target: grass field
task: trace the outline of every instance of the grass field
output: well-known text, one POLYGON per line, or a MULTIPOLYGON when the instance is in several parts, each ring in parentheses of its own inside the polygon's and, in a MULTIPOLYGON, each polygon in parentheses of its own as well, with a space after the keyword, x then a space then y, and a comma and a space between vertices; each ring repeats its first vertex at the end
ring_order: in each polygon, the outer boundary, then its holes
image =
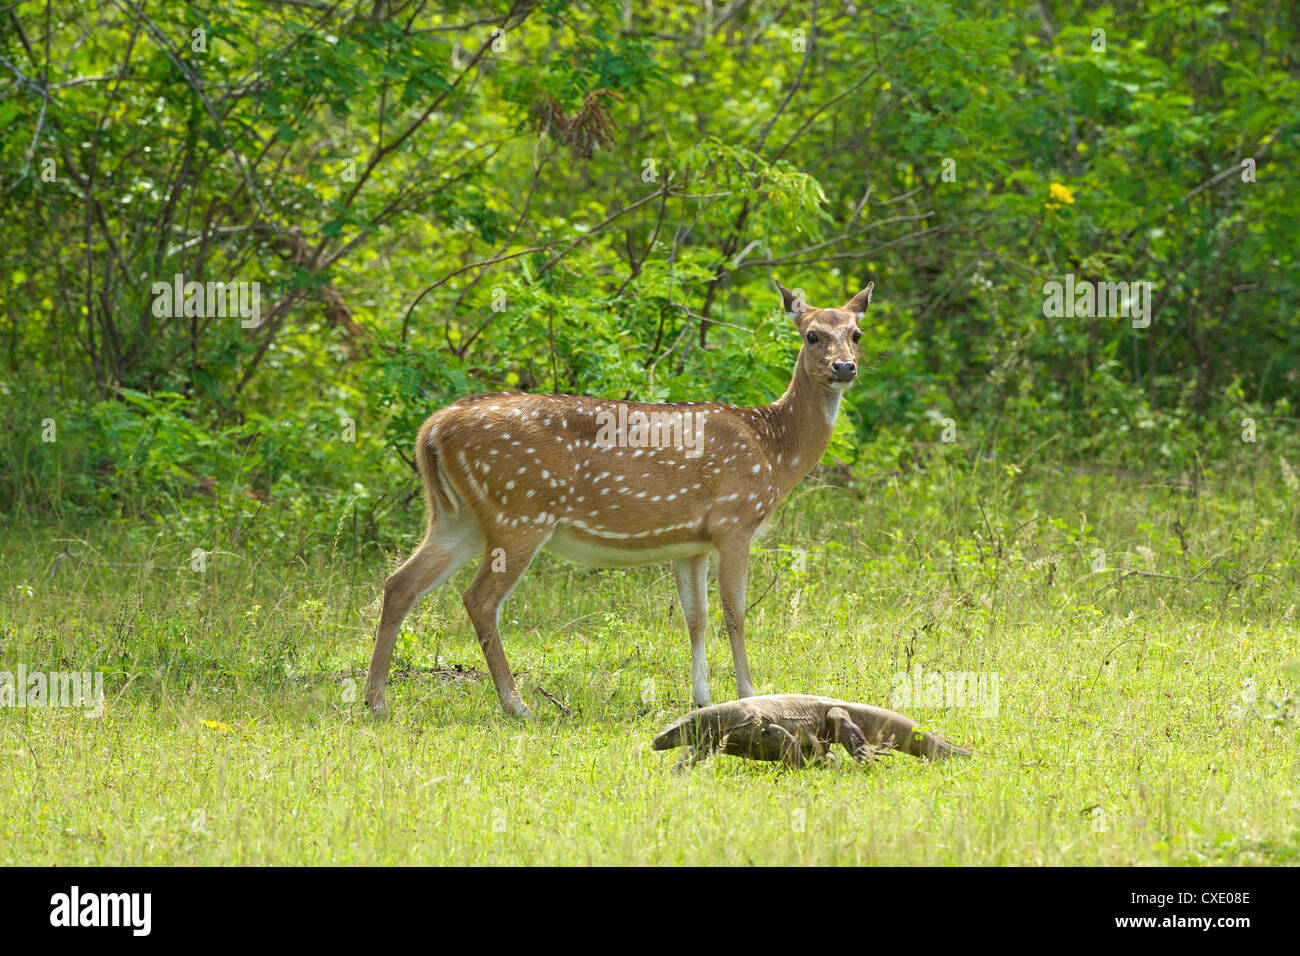
MULTIPOLYGON (((400 637, 387 722, 372 722, 359 703, 385 571, 405 555, 357 547, 345 536, 311 554, 248 553, 227 542, 190 542, 130 525, 5 527, 0 573, 0 670, 104 671, 104 716, 52 708, 0 709, 0 864, 34 864, 1276 864, 1300 864, 1300 645, 1297 641, 1300 491, 1288 465, 1266 454, 1197 478, 1099 474, 1049 466, 951 466, 940 458, 908 474, 864 475, 847 487, 805 482, 753 555, 748 643, 759 690, 820 693, 889 706, 892 675, 915 670, 997 676, 996 714, 971 707, 898 707, 982 757, 933 765, 899 755, 869 768, 840 760, 800 772, 720 756, 683 775, 648 740, 689 706, 689 650, 668 567, 590 572, 543 555, 502 613, 505 649, 536 719, 528 725, 503 717, 459 599, 473 566, 416 606, 400 637), (187 567, 194 546, 210 548, 202 574, 187 567)), ((712 580, 709 652, 715 702, 736 690, 712 580)), ((414 543, 422 522, 414 506, 404 521, 414 543)))

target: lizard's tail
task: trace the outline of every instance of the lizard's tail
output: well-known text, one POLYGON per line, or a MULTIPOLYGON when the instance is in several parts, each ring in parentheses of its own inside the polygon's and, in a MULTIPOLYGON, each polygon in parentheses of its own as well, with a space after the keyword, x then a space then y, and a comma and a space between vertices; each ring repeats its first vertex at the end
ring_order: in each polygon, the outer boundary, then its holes
POLYGON ((936 734, 928 731, 920 733, 920 740, 915 733, 909 736, 907 751, 911 755, 923 757, 930 760, 948 759, 955 757, 969 758, 974 756, 974 751, 954 744, 936 734))

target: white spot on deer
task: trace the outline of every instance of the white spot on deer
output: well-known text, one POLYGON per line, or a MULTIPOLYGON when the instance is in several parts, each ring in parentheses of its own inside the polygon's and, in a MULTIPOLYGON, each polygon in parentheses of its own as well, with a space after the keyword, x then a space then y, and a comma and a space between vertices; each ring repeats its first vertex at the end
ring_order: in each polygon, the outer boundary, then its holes
POLYGON ((759 464, 755 464, 751 469, 752 473, 757 473, 761 470, 761 466, 759 464))

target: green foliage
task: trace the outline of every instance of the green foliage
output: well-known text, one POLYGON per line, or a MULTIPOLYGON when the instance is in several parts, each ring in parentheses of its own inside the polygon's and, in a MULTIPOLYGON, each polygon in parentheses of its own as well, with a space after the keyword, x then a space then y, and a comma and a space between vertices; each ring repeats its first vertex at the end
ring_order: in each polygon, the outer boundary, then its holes
POLYGON ((416 425, 435 407, 477 390, 520 388, 637 398, 766 402, 784 390, 798 342, 776 310, 772 279, 805 290, 813 305, 837 305, 874 279, 868 375, 849 395, 829 459, 893 463, 904 448, 935 445, 950 421, 963 455, 1014 458, 1041 446, 1062 459, 1181 472, 1236 453, 1250 419, 1262 446, 1285 448, 1295 435, 1300 326, 1295 317, 1297 228, 1282 163, 1300 139, 1297 23, 1266 5, 1190 5, 1164 0, 1137 13, 1076 3, 1033 12, 997 4, 874 4, 870 16, 829 4, 742 4, 711 21, 695 5, 403 3, 370 8, 236 2, 203 7, 55 1, 48 21, 30 4, 0 15, 7 87, 1 92, 0 411, 13 470, 0 478, 0 504, 46 513, 175 514, 191 473, 270 493, 272 484, 397 489, 416 425), (1140 328, 1120 316, 1048 316, 1043 285, 1069 274, 1082 281, 1152 282, 1152 323, 1140 328), (260 283, 261 325, 215 315, 158 316, 153 285, 176 277, 260 283), (336 455, 317 442, 343 416, 357 421, 357 442, 336 455), (40 442, 44 419, 56 418, 66 441, 40 442))

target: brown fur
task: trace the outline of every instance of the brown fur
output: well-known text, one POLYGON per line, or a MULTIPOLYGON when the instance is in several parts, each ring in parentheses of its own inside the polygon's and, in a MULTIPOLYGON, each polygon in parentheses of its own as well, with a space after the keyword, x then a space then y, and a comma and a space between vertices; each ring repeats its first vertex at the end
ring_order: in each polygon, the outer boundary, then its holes
POLYGON ((705 585, 708 555, 717 554, 719 589, 741 697, 753 694, 743 635, 750 544, 791 489, 818 463, 829 441, 841 393, 856 378, 858 322, 870 299, 870 284, 841 309, 808 309, 790 290, 777 286, 804 342, 788 389, 774 404, 750 409, 714 402, 659 404, 627 403, 591 397, 524 394, 474 395, 432 414, 419 431, 415 453, 428 504, 428 529, 421 547, 388 579, 364 699, 375 713, 384 710, 384 689, 398 627, 417 597, 441 583, 476 553, 486 557, 464 599, 503 707, 510 713, 527 715, 502 649, 497 620, 501 606, 541 548, 597 567, 626 566, 672 561, 692 646, 695 702, 709 702, 703 639, 708 606, 705 585), (698 450, 683 441, 646 448, 607 444, 604 416, 634 415, 683 414, 700 423, 698 450))

